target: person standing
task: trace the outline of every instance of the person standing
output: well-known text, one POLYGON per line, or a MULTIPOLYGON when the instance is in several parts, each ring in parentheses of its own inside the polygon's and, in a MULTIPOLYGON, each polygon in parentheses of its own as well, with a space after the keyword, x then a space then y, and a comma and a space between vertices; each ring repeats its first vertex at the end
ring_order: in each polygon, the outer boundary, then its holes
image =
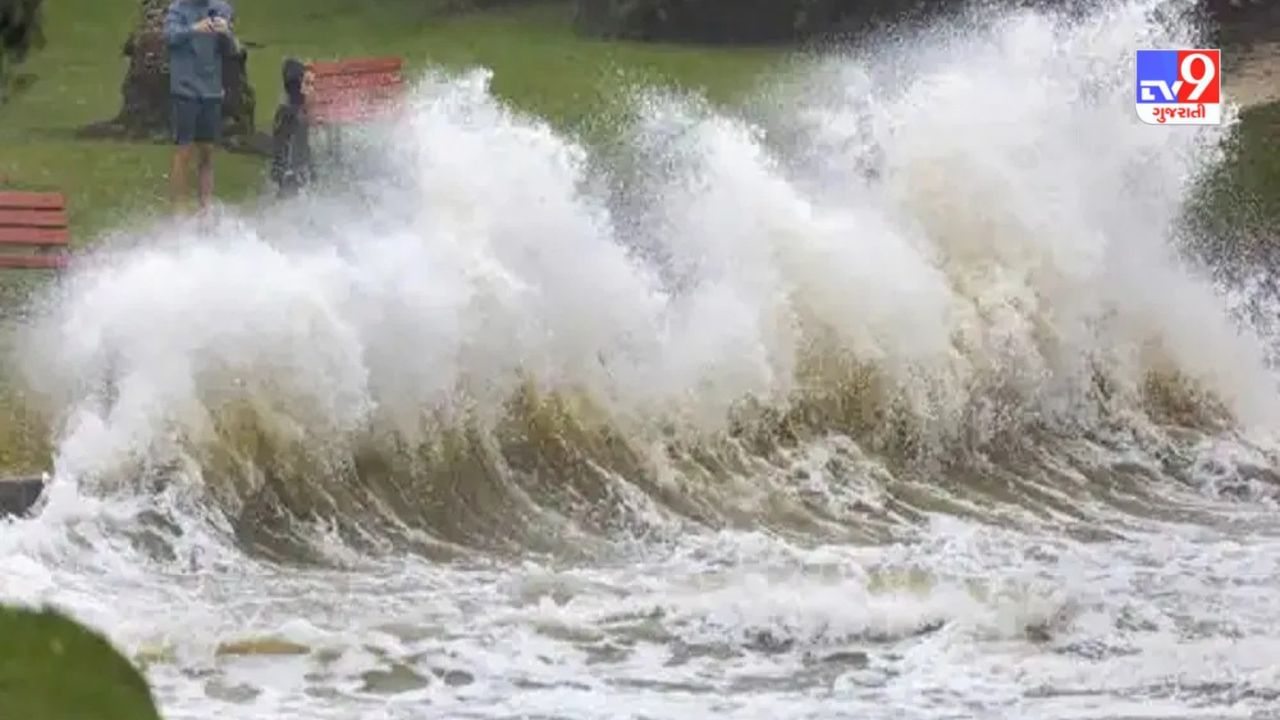
POLYGON ((278 187, 278 197, 282 199, 293 197, 315 180, 316 173, 309 142, 310 116, 307 99, 313 87, 313 75, 302 62, 293 58, 287 58, 282 65, 282 78, 284 94, 273 121, 273 156, 271 168, 271 177, 278 187))
POLYGON ((174 205, 184 204, 187 196, 187 177, 193 150, 197 157, 199 201, 201 210, 208 210, 213 194, 213 150, 220 137, 224 93, 222 71, 224 58, 238 52, 237 42, 232 31, 233 10, 225 0, 174 0, 167 11, 164 32, 169 57, 172 131, 176 149, 173 157, 170 179, 174 205))

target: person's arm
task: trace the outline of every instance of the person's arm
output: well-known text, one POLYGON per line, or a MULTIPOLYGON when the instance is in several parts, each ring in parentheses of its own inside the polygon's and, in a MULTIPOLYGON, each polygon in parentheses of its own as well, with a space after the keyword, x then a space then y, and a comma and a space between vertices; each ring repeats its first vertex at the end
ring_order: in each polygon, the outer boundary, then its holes
POLYGON ((234 13, 231 7, 225 3, 220 2, 213 4, 218 17, 225 23, 220 31, 226 44, 228 54, 238 54, 240 50, 240 45, 234 31, 234 13))
POLYGON ((197 29, 198 25, 188 25, 177 1, 170 5, 166 17, 164 27, 164 36, 167 43, 170 47, 177 46, 189 42, 197 29))

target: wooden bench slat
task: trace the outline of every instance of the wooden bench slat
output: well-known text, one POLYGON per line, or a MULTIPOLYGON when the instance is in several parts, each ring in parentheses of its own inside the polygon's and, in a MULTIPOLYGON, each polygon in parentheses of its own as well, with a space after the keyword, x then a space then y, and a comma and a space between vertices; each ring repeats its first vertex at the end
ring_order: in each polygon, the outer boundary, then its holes
POLYGON ((62 254, 32 255, 18 255, 0 254, 0 269, 60 269, 66 267, 70 259, 68 255, 62 254))
POLYGON ((405 95, 402 90, 395 88, 384 88, 376 91, 346 91, 316 98, 311 109, 311 118, 316 119, 330 118, 334 116, 365 112, 372 113, 386 113, 394 110, 405 95))
POLYGON ((59 228, 7 227, 0 227, 0 244, 43 246, 59 246, 68 245, 70 240, 70 234, 68 230, 59 228))
POLYGON ((25 252, 0 252, 0 269, 43 269, 58 270, 66 267, 72 258, 64 252, 48 254, 39 251, 50 249, 66 250, 70 241, 65 195, 56 192, 2 191, 0 195, 0 246, 16 250, 20 248, 25 252))
POLYGON ((8 226, 13 227, 58 228, 68 227, 68 220, 65 211, 59 210, 22 210, 0 209, 0 227, 8 226))
POLYGON ((312 116, 312 120, 318 124, 331 124, 371 119, 380 116, 392 114, 395 110, 395 105, 389 104, 337 105, 317 110, 312 116))
POLYGON ((65 198, 61 193, 43 192, 9 191, 0 191, 0 209, 63 209, 65 205, 65 198))
POLYGON ((327 93, 317 93, 310 98, 312 107, 347 102, 360 102, 365 100, 394 99, 402 97, 406 93, 402 86, 375 86, 371 87, 339 88, 327 93))
POLYGON ((315 95, 323 95, 339 89, 392 86, 401 85, 404 81, 398 73, 368 73, 366 74, 336 75, 323 78, 317 78, 315 82, 315 95))
POLYGON ((317 97, 311 106, 312 111, 318 110, 323 111, 334 107, 347 106, 374 105, 393 103, 403 98, 403 93, 392 89, 379 92, 356 92, 346 91, 322 97, 317 97))
POLYGON ((308 66, 315 76, 315 89, 310 98, 311 116, 314 122, 324 125, 337 125, 364 121, 392 112, 394 104, 402 99, 405 92, 405 82, 400 73, 404 63, 400 57, 374 57, 312 62, 308 66))
POLYGON ((403 65, 402 59, 397 57, 388 57, 384 58, 357 58, 335 61, 319 61, 311 63, 308 67, 316 77, 317 82, 323 76, 388 72, 399 71, 403 65))
POLYGON ((315 119, 316 124, 321 126, 328 125, 336 125, 367 121, 377 118, 380 114, 369 109, 355 108, 339 109, 327 112, 315 119))

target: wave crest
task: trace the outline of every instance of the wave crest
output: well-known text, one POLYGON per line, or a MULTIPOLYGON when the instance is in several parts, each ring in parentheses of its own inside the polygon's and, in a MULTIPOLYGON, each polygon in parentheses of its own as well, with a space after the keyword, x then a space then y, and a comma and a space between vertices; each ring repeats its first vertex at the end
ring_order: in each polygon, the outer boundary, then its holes
POLYGON ((1133 2, 1081 20, 1030 12, 1005 15, 984 33, 941 35, 865 58, 826 59, 769 89, 770 108, 726 113, 692 99, 643 91, 614 161, 495 100, 485 72, 423 78, 403 119, 369 137, 366 176, 339 191, 249 215, 227 215, 208 233, 170 224, 140 229, 75 272, 24 330, 24 376, 57 417, 57 475, 91 488, 136 490, 138 478, 195 485, 256 547, 292 546, 297 528, 335 523, 352 542, 445 542, 556 549, 641 526, 653 512, 709 523, 761 522, 792 530, 875 534, 875 518, 910 516, 928 501, 897 498, 895 508, 832 500, 849 477, 832 477, 824 499, 807 498, 791 476, 807 442, 852 441, 854 484, 928 477, 940 468, 967 479, 992 458, 1043 483, 1047 465, 1034 451, 1168 422, 1204 431, 1271 426, 1279 410, 1263 337, 1234 322, 1220 293, 1175 254, 1169 241, 1194 176, 1214 161, 1223 129, 1171 132, 1134 121, 1129 86, 1133 44, 1184 45, 1191 33, 1149 20, 1154 2, 1133 2))

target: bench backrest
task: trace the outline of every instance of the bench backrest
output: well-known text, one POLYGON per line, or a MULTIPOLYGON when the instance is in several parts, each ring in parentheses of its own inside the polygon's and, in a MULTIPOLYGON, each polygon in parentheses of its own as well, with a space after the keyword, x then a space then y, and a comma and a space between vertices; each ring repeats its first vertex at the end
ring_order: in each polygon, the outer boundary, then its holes
POLYGON ((309 99, 312 122, 332 125, 356 122, 369 119, 392 109, 400 99, 404 90, 401 59, 397 57, 353 59, 312 63, 308 66, 314 75, 314 88, 309 99))
POLYGON ((0 191, 0 268, 41 269, 53 269, 65 267, 69 257, 67 253, 70 237, 64 196, 60 193, 14 192, 0 191))

